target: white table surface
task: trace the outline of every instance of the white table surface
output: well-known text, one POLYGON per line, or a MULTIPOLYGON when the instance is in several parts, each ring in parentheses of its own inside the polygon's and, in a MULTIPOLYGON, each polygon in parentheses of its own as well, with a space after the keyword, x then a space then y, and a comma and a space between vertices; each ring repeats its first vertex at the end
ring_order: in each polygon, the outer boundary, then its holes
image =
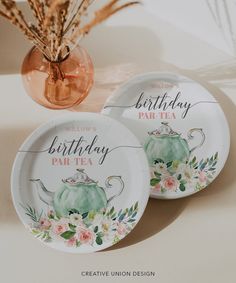
POLYGON ((0 85, 1 89, 0 118, 0 233, 0 283, 18 283, 111 282, 119 282, 121 278, 85 277, 81 276, 81 271, 133 271, 140 270, 157 272, 155 278, 129 277, 122 278, 121 282, 200 283, 236 283, 236 217, 236 135, 235 131, 236 107, 235 85, 236 59, 225 53, 159 19, 149 15, 141 7, 126 12, 117 16, 106 24, 96 29, 83 43, 93 58, 96 70, 96 82, 91 94, 76 111, 99 111, 104 101, 116 87, 133 75, 145 71, 160 70, 175 71, 189 76, 206 86, 219 101, 226 114, 231 130, 231 148, 228 161, 220 176, 206 190, 185 199, 167 201, 151 200, 142 219, 133 232, 125 239, 109 250, 87 255, 71 255, 55 251, 44 246, 30 235, 19 221, 12 204, 10 192, 10 177, 11 167, 18 148, 27 136, 38 126, 49 119, 67 112, 47 110, 36 104, 25 94, 19 73, 20 64, 29 46, 16 31, 5 22, 0 21, 0 85))

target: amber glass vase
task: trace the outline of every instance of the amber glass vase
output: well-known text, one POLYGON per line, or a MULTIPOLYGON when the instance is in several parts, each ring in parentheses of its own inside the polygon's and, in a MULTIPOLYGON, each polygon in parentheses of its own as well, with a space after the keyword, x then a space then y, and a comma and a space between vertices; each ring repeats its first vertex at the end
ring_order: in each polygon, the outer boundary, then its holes
POLYGON ((29 96, 38 103, 45 107, 52 109, 63 109, 72 107, 72 106, 80 104, 88 94, 93 84, 94 70, 91 58, 86 51, 81 46, 77 46, 62 60, 58 62, 52 62, 46 58, 36 47, 33 47, 26 56, 22 65, 22 77, 25 88, 29 96))

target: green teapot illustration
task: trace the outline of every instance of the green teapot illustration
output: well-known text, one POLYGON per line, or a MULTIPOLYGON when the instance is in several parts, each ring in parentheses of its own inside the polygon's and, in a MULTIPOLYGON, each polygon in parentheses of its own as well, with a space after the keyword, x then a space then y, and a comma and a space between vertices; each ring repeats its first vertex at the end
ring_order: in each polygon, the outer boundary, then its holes
POLYGON ((160 160, 166 163, 176 160, 183 162, 186 162, 189 158, 193 151, 200 147, 204 144, 205 140, 205 134, 201 128, 196 128, 190 129, 187 135, 189 140, 192 140, 194 137, 193 133, 196 132, 200 133, 202 138, 200 144, 190 149, 187 140, 181 137, 181 134, 176 132, 169 126, 168 122, 162 122, 160 128, 151 132, 148 132, 149 136, 145 144, 144 145, 144 149, 146 153, 150 166, 154 165, 156 160, 160 160))
POLYGON ((113 199, 117 197, 123 192, 124 186, 124 182, 120 176, 110 176, 106 179, 105 183, 106 189, 112 187, 112 181, 114 180, 118 181, 119 185, 119 190, 117 194, 107 199, 104 187, 99 187, 98 183, 88 177, 88 176, 83 169, 77 169, 77 173, 71 177, 62 180, 62 184, 56 192, 52 192, 48 190, 40 179, 29 179, 36 184, 36 186, 40 200, 49 205, 53 207, 58 217, 64 217, 68 216, 71 212, 75 211, 81 214, 86 213, 90 211, 98 211, 102 209, 106 209, 109 204, 113 199))

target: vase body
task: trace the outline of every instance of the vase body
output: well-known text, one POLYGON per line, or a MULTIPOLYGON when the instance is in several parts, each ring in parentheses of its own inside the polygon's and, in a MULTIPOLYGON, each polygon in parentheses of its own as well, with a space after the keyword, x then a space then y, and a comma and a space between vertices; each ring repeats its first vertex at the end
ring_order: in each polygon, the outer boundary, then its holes
POLYGON ((63 61, 57 62, 51 62, 45 58, 45 56, 35 47, 32 48, 26 56, 22 65, 22 77, 25 89, 31 98, 42 106, 52 109, 62 109, 69 108, 82 102, 88 94, 93 84, 94 70, 92 61, 89 55, 81 46, 76 46, 63 61))

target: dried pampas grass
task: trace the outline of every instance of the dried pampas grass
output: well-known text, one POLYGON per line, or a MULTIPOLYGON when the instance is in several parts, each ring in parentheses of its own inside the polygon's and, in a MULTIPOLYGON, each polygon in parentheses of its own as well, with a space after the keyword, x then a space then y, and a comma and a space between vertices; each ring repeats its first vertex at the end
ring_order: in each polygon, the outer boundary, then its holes
POLYGON ((84 36, 89 33, 92 28, 105 20, 112 15, 125 8, 139 3, 139 1, 125 1, 122 5, 120 0, 108 0, 106 5, 97 10, 92 19, 88 19, 88 10, 90 7, 96 0, 27 0, 29 6, 33 13, 35 19, 35 23, 28 22, 21 11, 13 0, 0 0, 0 15, 19 28, 30 41, 51 61, 55 62, 63 60, 67 56, 70 49, 84 36))

